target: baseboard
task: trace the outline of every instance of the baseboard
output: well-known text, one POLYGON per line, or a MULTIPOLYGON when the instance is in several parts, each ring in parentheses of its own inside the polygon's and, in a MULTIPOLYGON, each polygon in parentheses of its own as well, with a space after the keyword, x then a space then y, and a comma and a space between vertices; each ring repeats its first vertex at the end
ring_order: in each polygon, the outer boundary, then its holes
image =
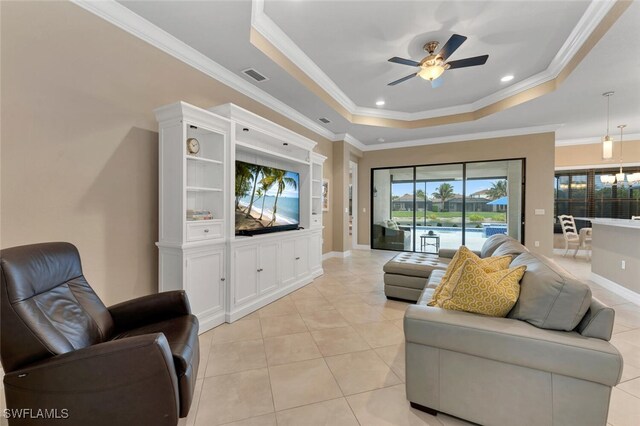
POLYGON ((640 306, 640 294, 633 291, 598 274, 591 271, 590 280, 608 290, 626 299, 635 304, 640 306))
POLYGON ((223 309, 220 312, 210 316, 206 316, 203 318, 198 316, 199 324, 199 329, 198 334, 201 334, 225 322, 226 317, 223 309))
POLYGON ((287 286, 247 304, 234 309, 225 315, 225 320, 227 323, 231 323, 247 315, 252 313, 265 306, 275 301, 312 282, 313 280, 311 274, 287 286))
MULTIPOLYGON (((586 249, 579 249, 578 253, 577 253, 576 257, 581 257, 581 255, 584 255, 589 256, 589 252, 592 250, 586 249)), ((565 249, 561 248, 560 249, 556 248, 553 249, 553 254, 562 256, 565 252, 565 249)), ((570 248, 568 252, 566 257, 573 257, 573 254, 575 250, 575 248, 570 248)))
POLYGON ((351 250, 347 250, 349 251, 342 252, 334 251, 323 254, 323 260, 326 260, 335 257, 343 258, 351 256, 351 250))
POLYGON ((355 246, 354 249, 359 250, 371 250, 371 249, 370 245, 367 245, 359 244, 355 246))

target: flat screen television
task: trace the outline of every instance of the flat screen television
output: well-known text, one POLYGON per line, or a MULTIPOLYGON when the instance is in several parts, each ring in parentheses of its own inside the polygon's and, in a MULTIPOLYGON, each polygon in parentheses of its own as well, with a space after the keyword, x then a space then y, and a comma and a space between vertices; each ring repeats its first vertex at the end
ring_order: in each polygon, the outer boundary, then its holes
POLYGON ((295 229, 299 228, 299 174, 295 172, 238 161, 236 161, 235 194, 235 235, 251 235, 295 229))

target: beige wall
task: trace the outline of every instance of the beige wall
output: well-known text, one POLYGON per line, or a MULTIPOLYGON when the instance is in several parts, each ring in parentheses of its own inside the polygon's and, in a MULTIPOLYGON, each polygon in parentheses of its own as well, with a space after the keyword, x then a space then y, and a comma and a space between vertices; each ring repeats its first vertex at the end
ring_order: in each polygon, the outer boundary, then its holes
MULTIPOLYGON (((204 107, 233 102, 319 142, 318 151, 331 157, 332 143, 227 87, 69 2, 1 2, 1 172, 0 247, 59 240, 69 241, 79 246, 86 276, 104 301, 109 304, 157 291, 157 265, 158 169, 157 125, 152 112, 156 107, 180 100, 204 107)), ((325 213, 325 252, 332 250, 331 217, 325 213)), ((330 177, 333 162, 329 159, 325 175, 330 177)))
POLYGON ((640 273, 640 251, 638 243, 640 239, 640 228, 630 228, 604 225, 593 223, 593 231, 591 268, 592 272, 640 294, 640 281, 638 277, 640 273), (625 269, 621 269, 621 263, 624 259, 625 269))
MULTIPOLYGON (((555 148, 555 159, 556 167, 574 167, 578 168, 588 166, 608 166, 615 167, 619 166, 620 152, 620 142, 614 142, 613 160, 602 160, 602 147, 600 143, 592 144, 585 144, 566 146, 560 146, 555 148)), ((623 141, 623 163, 640 163, 640 140, 623 141)))
POLYGON ((406 148, 365 152, 359 164, 359 184, 358 205, 367 209, 365 213, 359 208, 358 244, 369 244, 370 224, 370 183, 371 169, 379 167, 421 165, 470 161, 526 158, 525 233, 525 243, 533 251, 551 255, 553 246, 553 189, 554 163, 553 159, 555 138, 554 133, 539 134, 470 141, 406 148), (545 216, 534 216, 534 209, 545 209, 545 216), (534 241, 540 241, 540 247, 534 247, 534 241))

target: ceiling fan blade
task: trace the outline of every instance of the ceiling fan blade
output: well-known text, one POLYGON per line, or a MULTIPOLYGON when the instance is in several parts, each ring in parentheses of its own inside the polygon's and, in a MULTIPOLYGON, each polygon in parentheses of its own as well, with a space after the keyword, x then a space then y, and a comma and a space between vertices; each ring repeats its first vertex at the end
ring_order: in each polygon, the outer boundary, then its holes
POLYGON ((414 73, 409 75, 394 81, 388 84, 388 86, 393 86, 403 82, 416 76, 417 74, 418 73, 414 73))
POLYGON ((416 67, 420 66, 420 63, 409 59, 406 59, 398 57, 394 57, 387 60, 390 62, 406 65, 411 66, 416 66, 416 67))
POLYGON ((467 67, 476 66, 485 64, 487 60, 489 55, 484 55, 480 56, 468 58, 452 61, 448 63, 450 69, 462 68, 467 67))
POLYGON ((457 34, 453 34, 443 47, 441 49, 438 54, 442 57, 443 61, 444 61, 454 53, 465 41, 468 37, 457 34))
POLYGON ((433 89, 438 88, 444 83, 444 76, 441 76, 436 79, 431 81, 431 85, 433 89))

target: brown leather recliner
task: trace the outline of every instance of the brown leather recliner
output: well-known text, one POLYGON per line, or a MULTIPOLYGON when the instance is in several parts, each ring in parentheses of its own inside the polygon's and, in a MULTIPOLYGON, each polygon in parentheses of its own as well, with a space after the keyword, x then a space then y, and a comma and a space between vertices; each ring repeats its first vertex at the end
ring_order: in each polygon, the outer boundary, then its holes
POLYGON ((182 291, 173 291, 142 297, 106 308, 83 276, 78 250, 72 244, 57 242, 14 247, 0 251, 1 294, 0 319, 0 357, 5 373, 4 382, 6 399, 11 425, 29 424, 100 425, 175 425, 179 418, 187 415, 192 399, 199 363, 198 320, 192 315, 186 294, 182 291))

